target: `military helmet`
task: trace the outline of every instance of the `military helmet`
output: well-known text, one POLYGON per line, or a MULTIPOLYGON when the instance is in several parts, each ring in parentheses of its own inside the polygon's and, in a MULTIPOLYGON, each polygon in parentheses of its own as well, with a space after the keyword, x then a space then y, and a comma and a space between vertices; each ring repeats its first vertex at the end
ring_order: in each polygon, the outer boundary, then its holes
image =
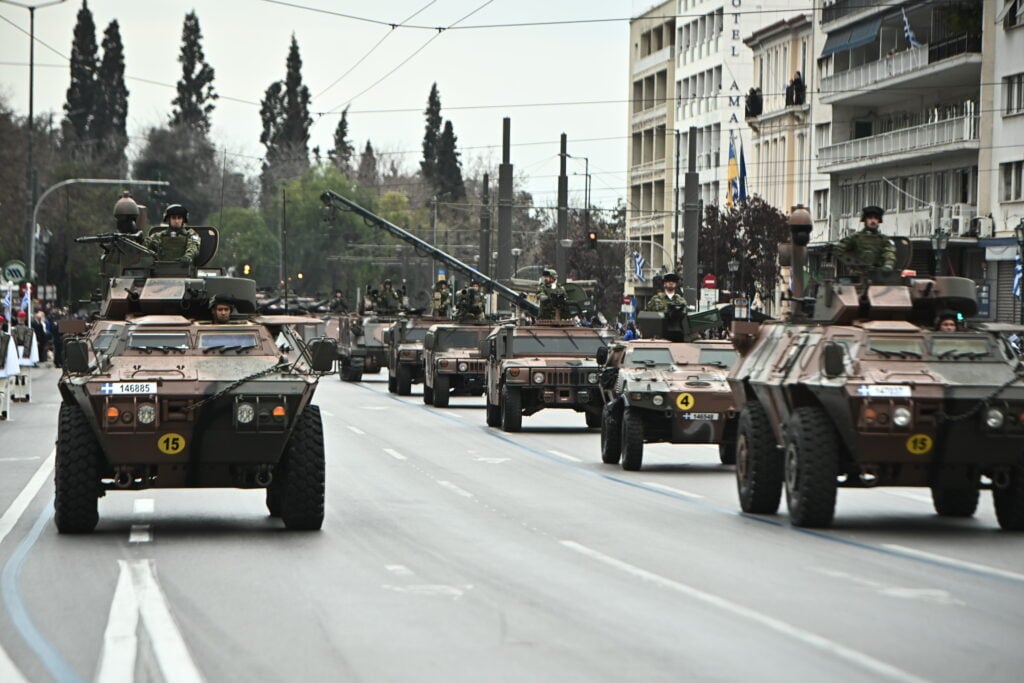
POLYGON ((679 282, 679 276, 674 273, 668 273, 662 276, 662 283, 668 282, 672 282, 677 283, 679 282))
POLYGON ((871 205, 873 206, 865 206, 862 211, 861 221, 865 221, 869 217, 875 216, 881 224, 884 214, 884 209, 880 207, 871 205))
POLYGON ((140 214, 140 210, 138 205, 129 193, 125 190, 115 204, 113 214, 116 219, 127 218, 137 218, 140 214))
POLYGON ((234 308, 236 300, 234 296, 230 295, 218 294, 211 298, 209 302, 209 308, 211 311, 218 305, 227 305, 234 308))
POLYGON ((549 276, 557 280, 558 274, 556 270, 551 268, 544 268, 541 275, 545 277, 549 276))
POLYGON ((386 286, 390 286, 392 283, 391 279, 389 278, 385 278, 387 279, 384 279, 382 284, 386 286))
POLYGON ((183 206, 179 204, 172 204, 166 208, 163 218, 164 222, 168 221, 169 217, 174 216, 181 216, 186 223, 188 220, 188 210, 183 206))
POLYGON ((437 289, 441 289, 442 286, 447 288, 448 284, 445 279, 440 279, 435 282, 434 288, 437 289))

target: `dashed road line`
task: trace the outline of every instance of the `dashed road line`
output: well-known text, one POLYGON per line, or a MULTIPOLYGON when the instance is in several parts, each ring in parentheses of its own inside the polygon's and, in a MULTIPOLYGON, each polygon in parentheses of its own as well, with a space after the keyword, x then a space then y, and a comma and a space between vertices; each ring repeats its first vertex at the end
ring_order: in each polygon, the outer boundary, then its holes
POLYGON ((974 572, 1012 580, 1024 583, 1024 574, 1014 572, 997 568, 918 550, 909 547, 896 544, 883 544, 883 547, 903 555, 908 556, 944 565, 951 565, 974 572))
POLYGON ((439 485, 463 497, 470 498, 474 498, 475 495, 448 481, 440 480, 436 480, 439 485))
POLYGON ((397 460, 402 461, 407 460, 406 456, 393 449, 389 448, 384 448, 383 451, 393 458, 397 460))
POLYGON ((548 453, 562 459, 578 463, 582 462, 582 459, 576 457, 557 450, 547 450, 548 453))
POLYGON ((358 435, 365 435, 365 432, 359 428, 353 425, 347 425, 348 429, 354 433, 358 435))
POLYGON ((150 525, 132 525, 130 530, 129 543, 137 544, 138 543, 147 543, 151 541, 152 537, 150 525))
POLYGON ((40 456, 26 456, 24 457, 10 457, 0 458, 0 462, 11 462, 32 461, 40 460, 40 456))
POLYGON ((386 569, 393 574, 400 576, 412 576, 415 574, 409 568, 404 565, 398 564, 393 564, 389 565, 384 565, 386 569))
POLYGON ((653 488, 679 495, 696 500, 703 499, 703 495, 698 494, 672 487, 655 482, 648 482, 644 482, 644 485, 653 488))

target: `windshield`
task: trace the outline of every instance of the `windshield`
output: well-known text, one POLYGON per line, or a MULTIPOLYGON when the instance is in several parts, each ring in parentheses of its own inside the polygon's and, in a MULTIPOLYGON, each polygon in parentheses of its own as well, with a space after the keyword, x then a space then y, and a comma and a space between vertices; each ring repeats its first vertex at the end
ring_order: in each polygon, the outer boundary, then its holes
POLYGON ((987 339, 961 335, 959 336, 951 336, 933 337, 931 342, 932 352, 937 358, 954 360, 970 358, 978 358, 990 355, 990 347, 987 339))
POLYGON ((422 342, 425 338, 429 328, 421 328, 410 328, 405 331, 404 342, 422 342))
POLYGON ((107 352, 119 336, 118 332, 108 330, 98 334, 96 339, 93 342, 93 348, 95 352, 103 353, 107 352))
POLYGON ((628 364, 634 366, 673 365, 673 359, 670 350, 666 348, 649 348, 645 349, 635 348, 629 351, 626 358, 628 364))
POLYGON ((907 337, 870 337, 868 345, 867 353, 881 356, 886 358, 919 359, 923 357, 924 349, 921 337, 907 337))
POLYGON ((258 342, 255 334, 250 332, 245 333, 215 333, 201 334, 199 338, 199 348, 205 352, 215 350, 223 350, 227 349, 238 350, 242 350, 252 348, 257 346, 258 342))
POLYGON ((437 350, 447 350, 457 348, 475 348, 479 346, 480 342, 487 334, 489 330, 486 327, 479 330, 460 330, 440 331, 438 335, 437 350))
POLYGON ((537 354, 583 356, 594 356, 599 348, 607 345, 607 340, 594 336, 577 337, 563 336, 543 336, 527 333, 516 333, 513 344, 513 351, 515 355, 533 355, 537 354))
POLYGON ((724 348, 720 349, 714 348, 701 348, 698 363, 703 364, 718 364, 724 367, 731 367, 737 359, 737 353, 732 349, 724 348))
POLYGON ((184 350, 189 348, 189 335, 185 332, 168 332, 164 333, 130 333, 129 338, 129 348, 148 351, 155 349, 164 351, 173 350, 184 350))

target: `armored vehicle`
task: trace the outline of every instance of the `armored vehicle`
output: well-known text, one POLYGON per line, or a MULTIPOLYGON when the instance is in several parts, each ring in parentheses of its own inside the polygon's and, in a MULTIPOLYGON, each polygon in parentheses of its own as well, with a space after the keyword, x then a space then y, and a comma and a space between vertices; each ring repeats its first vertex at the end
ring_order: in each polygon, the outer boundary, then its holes
POLYGON ((312 321, 306 316, 256 316, 254 281, 221 276, 210 270, 197 272, 216 252, 217 233, 213 228, 198 228, 203 243, 195 264, 154 262, 152 253, 121 234, 78 239, 106 247, 101 270, 108 278, 97 321, 87 325, 83 322, 65 338, 65 365, 59 385, 62 400, 57 440, 55 521, 60 533, 88 533, 98 522, 98 499, 108 491, 156 488, 265 488, 268 511, 291 529, 320 529, 324 517, 325 451, 319 407, 310 404, 321 373, 332 371, 336 350, 333 340, 318 338, 305 341, 300 331, 312 321), (213 324, 209 310, 212 301, 232 303, 235 313, 227 324, 213 324))
POLYGON ((423 342, 424 373, 423 402, 438 407, 447 407, 451 395, 466 395, 479 396, 483 394, 486 360, 481 356, 480 346, 492 327, 487 324, 463 324, 448 323, 431 326, 423 342))
POLYGON ((602 402, 598 385, 599 375, 596 354, 613 340, 611 334, 601 330, 575 326, 571 324, 550 322, 530 326, 502 325, 493 329, 484 342, 481 350, 486 352, 485 384, 487 425, 494 427, 499 426, 506 432, 520 431, 523 418, 546 408, 570 409, 585 413, 587 427, 594 428, 600 427, 602 402))
POLYGON ((329 318, 328 335, 335 329, 338 346, 337 358, 339 375, 342 381, 360 382, 364 373, 377 374, 387 365, 387 355, 384 340, 384 331, 398 318, 391 316, 349 314, 329 318))
MULTIPOLYGON (((810 220, 806 210, 796 209, 791 217, 792 310, 784 321, 759 324, 733 322, 733 342, 742 356, 728 378, 740 411, 737 451, 737 481, 741 508, 748 513, 774 513, 784 488, 793 525, 824 528, 832 523, 838 487, 911 486, 930 487, 935 510, 941 516, 971 517, 977 508, 980 488, 992 489, 999 525, 1005 529, 1024 530, 1024 387, 1021 363, 1001 335, 1005 329, 984 325, 946 333, 931 329, 940 310, 952 310, 968 317, 976 313, 974 281, 953 277, 925 278, 877 275, 845 279, 826 274, 807 297, 803 288, 810 220)), ((909 263, 907 243, 897 247, 909 263)))
POLYGON ((423 362, 423 342, 430 327, 438 321, 434 318, 412 317, 402 316, 383 331, 383 337, 389 374, 388 387, 390 392, 405 396, 411 394, 411 384, 422 382, 424 377, 423 362))

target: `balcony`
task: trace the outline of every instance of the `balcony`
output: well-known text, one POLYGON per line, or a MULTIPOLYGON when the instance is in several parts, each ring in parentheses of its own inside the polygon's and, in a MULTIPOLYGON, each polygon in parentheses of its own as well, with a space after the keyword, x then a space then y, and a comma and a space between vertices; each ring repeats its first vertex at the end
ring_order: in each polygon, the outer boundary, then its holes
POLYGON ((653 68, 662 66, 667 63, 671 64, 674 58, 674 46, 668 46, 639 59, 633 64, 632 73, 634 77, 653 68))
POLYGON ((886 9, 888 5, 880 5, 878 0, 837 0, 833 3, 822 7, 821 23, 823 27, 827 25, 830 31, 834 28, 828 24, 834 24, 838 28, 840 22, 844 25, 853 23, 878 11, 886 9))
POLYGON ((667 123, 668 113, 668 105, 664 102, 633 113, 631 117, 631 128, 633 132, 637 132, 663 124, 667 123))
POLYGON ((841 103, 875 107, 893 104, 905 99, 906 93, 894 86, 906 86, 912 82, 916 89, 941 88, 946 84, 975 82, 980 78, 981 56, 981 36, 964 35, 932 45, 926 45, 894 53, 881 59, 823 78, 821 100, 825 104, 841 103))
POLYGON ((818 166, 821 171, 832 173, 849 170, 870 164, 875 166, 900 162, 912 158, 919 162, 925 158, 945 153, 978 148, 978 117, 972 115, 953 118, 826 146, 819 151, 818 166))
POLYGON ((632 166, 629 170, 631 185, 654 181, 664 179, 666 168, 666 160, 663 156, 661 159, 657 159, 632 166))

